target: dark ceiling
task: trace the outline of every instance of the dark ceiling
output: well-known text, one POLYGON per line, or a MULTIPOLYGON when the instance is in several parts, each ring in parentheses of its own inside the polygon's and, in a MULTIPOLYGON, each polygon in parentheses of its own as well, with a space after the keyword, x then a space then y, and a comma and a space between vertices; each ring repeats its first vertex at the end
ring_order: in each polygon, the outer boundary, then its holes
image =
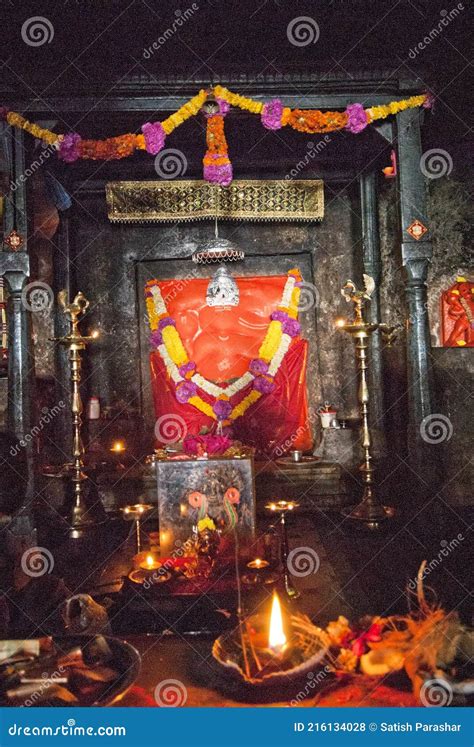
POLYGON ((182 0, 175 2, 148 0, 75 0, 23 2, 16 0, 0 0, 2 19, 0 30, 3 87, 23 96, 42 99, 100 88, 106 96, 119 81, 130 76, 152 76, 171 92, 170 75, 178 75, 192 88, 192 81, 211 81, 220 75, 276 75, 302 71, 331 75, 336 73, 349 77, 359 70, 390 68, 397 77, 408 78, 420 77, 424 86, 433 90, 438 100, 428 128, 427 140, 453 142, 463 147, 472 132, 469 93, 472 86, 468 1, 438 0, 328 0, 324 2, 292 0, 182 0), (25 25, 39 15, 50 38, 38 47, 24 41, 25 25), (301 18, 315 38, 305 44, 293 43, 289 38, 292 23, 301 18), (430 37, 423 50, 416 46, 430 37))

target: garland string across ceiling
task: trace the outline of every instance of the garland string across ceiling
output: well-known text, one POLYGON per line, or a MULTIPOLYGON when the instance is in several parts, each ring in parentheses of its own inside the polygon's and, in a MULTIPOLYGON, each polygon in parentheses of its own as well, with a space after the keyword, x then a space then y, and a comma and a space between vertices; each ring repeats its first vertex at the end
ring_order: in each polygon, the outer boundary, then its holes
POLYGON ((202 90, 163 121, 149 122, 142 125, 140 134, 129 133, 101 140, 84 139, 76 132, 58 134, 30 122, 17 112, 9 111, 7 107, 0 107, 0 115, 10 126, 21 128, 40 140, 56 148, 60 159, 68 163, 81 159, 103 160, 120 159, 130 156, 137 150, 144 150, 155 157, 164 147, 167 136, 191 117, 203 111, 207 121, 206 136, 207 149, 203 159, 205 180, 227 186, 231 183, 233 175, 224 128, 224 119, 232 106, 260 116, 263 127, 270 130, 278 130, 287 125, 298 131, 311 134, 342 130, 357 134, 371 123, 410 108, 422 107, 430 109, 433 100, 431 94, 427 93, 377 106, 366 108, 360 103, 349 104, 344 112, 286 108, 278 97, 265 103, 234 93, 221 86, 216 86, 211 90, 202 90))

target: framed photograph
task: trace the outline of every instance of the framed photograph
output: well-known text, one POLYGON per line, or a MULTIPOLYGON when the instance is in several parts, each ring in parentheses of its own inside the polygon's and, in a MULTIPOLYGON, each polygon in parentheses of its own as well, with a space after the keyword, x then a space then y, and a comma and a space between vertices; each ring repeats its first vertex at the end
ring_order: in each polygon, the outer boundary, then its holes
POLYGON ((253 458, 228 458, 222 457, 207 459, 166 460, 156 462, 161 556, 169 555, 195 532, 199 521, 206 518, 211 519, 222 536, 227 536, 231 541, 237 532, 239 543, 243 548, 251 543, 255 535, 255 496, 253 458))

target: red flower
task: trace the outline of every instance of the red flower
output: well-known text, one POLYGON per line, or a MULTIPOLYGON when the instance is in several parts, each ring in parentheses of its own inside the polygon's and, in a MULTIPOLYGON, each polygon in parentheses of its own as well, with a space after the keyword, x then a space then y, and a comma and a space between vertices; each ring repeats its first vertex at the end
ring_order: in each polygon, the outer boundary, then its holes
POLYGON ((362 656, 368 649, 367 643, 381 640, 382 626, 380 623, 373 623, 367 631, 361 633, 358 631, 353 631, 353 634, 349 636, 348 642, 353 653, 358 657, 362 656))

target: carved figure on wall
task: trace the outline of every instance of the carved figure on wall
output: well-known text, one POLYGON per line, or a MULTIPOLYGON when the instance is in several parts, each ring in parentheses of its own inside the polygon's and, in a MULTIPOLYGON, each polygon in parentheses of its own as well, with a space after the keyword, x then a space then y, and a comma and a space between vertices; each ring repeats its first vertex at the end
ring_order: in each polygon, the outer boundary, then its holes
POLYGON ((474 277, 458 276, 454 284, 442 293, 441 298, 442 345, 448 347, 474 347, 474 277))

